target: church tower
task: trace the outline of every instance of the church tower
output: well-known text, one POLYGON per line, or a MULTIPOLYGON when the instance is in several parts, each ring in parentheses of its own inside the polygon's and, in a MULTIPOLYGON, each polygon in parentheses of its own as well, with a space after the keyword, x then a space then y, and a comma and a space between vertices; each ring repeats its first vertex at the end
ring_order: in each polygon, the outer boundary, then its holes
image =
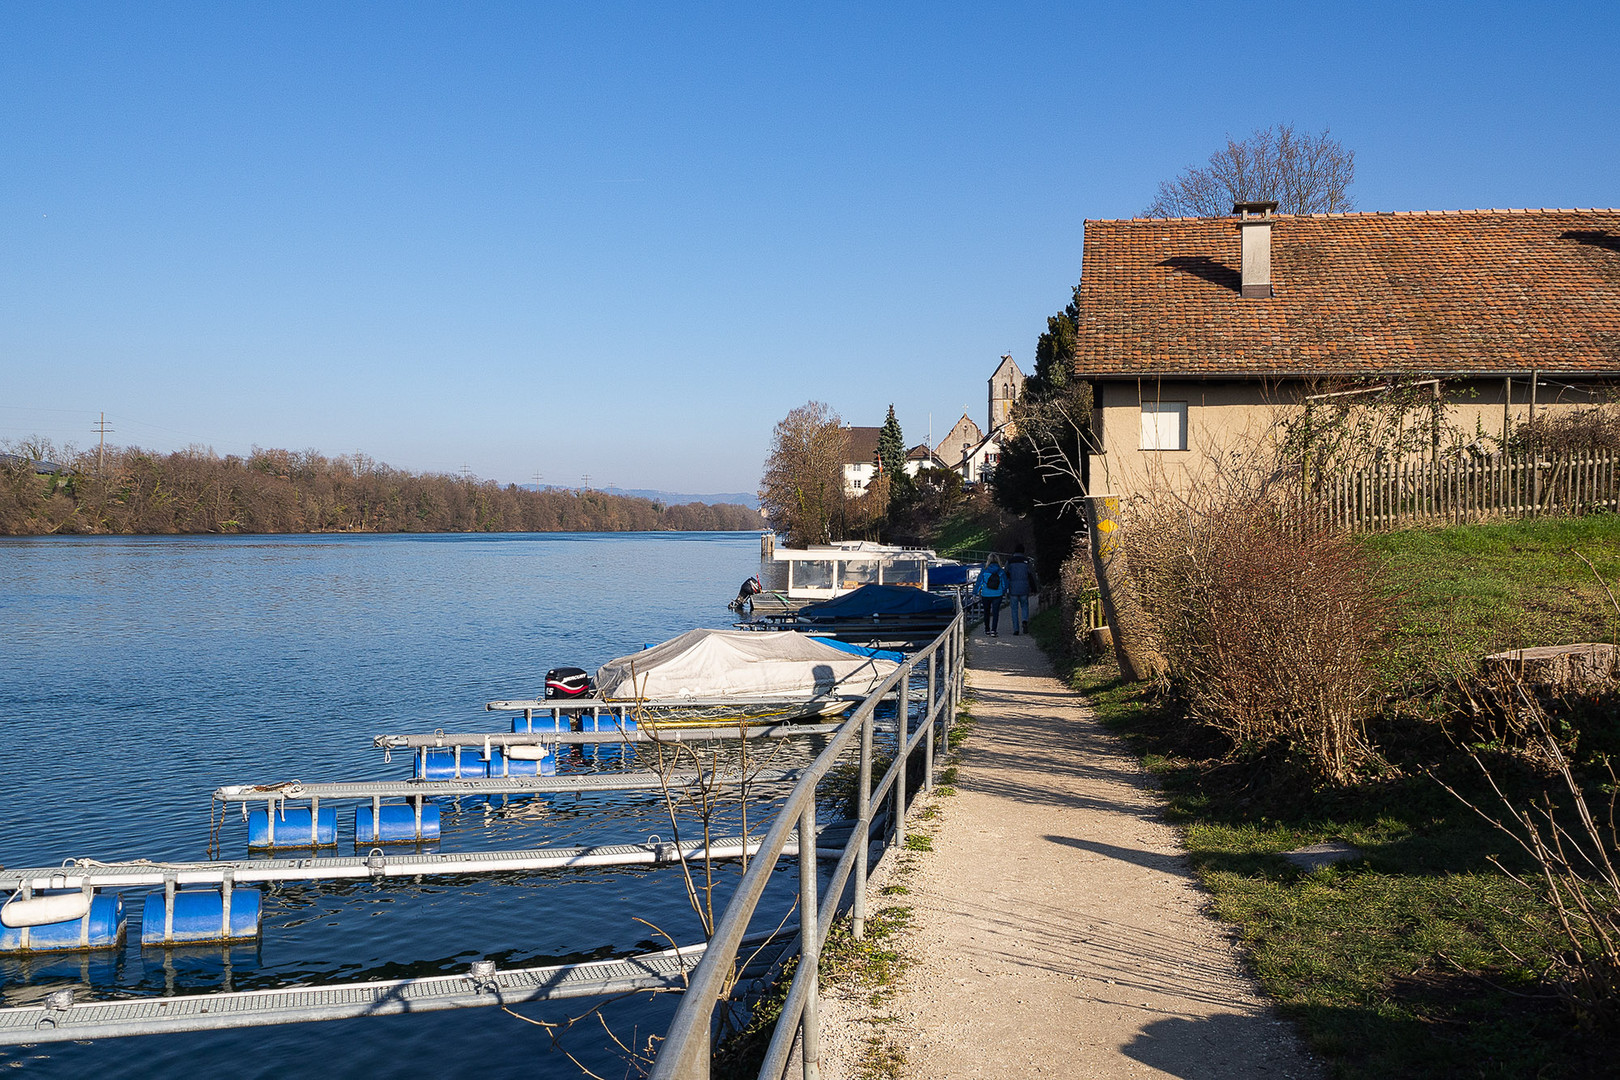
POLYGON ((1009 353, 1004 354, 999 365, 989 380, 989 430, 994 431, 1011 421, 1013 405, 1021 391, 1025 376, 1009 353))

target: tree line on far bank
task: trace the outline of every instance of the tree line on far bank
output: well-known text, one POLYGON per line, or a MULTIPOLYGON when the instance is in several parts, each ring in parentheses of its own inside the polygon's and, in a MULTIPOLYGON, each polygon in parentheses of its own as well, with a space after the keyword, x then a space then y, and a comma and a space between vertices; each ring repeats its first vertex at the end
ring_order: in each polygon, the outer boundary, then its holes
POLYGON ((514 485, 398 470, 360 454, 327 457, 319 453, 255 448, 246 458, 197 448, 166 454, 130 447, 85 452, 59 451, 47 443, 14 445, 0 463, 0 535, 369 532, 508 532, 757 530, 763 525, 757 512, 739 505, 665 505, 653 500, 586 490, 527 490, 514 485), (41 460, 59 463, 61 470, 42 475, 34 464, 41 460))

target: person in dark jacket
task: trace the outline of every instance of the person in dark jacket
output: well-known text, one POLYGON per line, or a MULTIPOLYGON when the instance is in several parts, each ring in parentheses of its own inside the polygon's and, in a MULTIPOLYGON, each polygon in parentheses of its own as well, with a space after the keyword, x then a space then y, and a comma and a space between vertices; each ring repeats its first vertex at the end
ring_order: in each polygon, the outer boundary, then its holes
POLYGON ((1039 584, 1033 567, 1028 561, 1020 544, 1010 559, 1007 569, 1007 581, 1013 625, 1013 634, 1027 633, 1030 608, 1030 597, 1039 591, 1039 584))
POLYGON ((992 637, 998 636, 999 613, 1007 590, 1007 574, 998 557, 992 554, 981 569, 973 592, 981 599, 985 633, 992 637))

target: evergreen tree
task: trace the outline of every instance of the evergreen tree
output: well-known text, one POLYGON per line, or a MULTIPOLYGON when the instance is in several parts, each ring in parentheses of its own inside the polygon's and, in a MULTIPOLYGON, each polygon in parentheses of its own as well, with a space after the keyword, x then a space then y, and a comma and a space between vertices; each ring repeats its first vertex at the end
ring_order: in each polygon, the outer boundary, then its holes
POLYGON ((894 481, 904 473, 906 450, 901 429, 896 417, 893 404, 888 407, 887 417, 880 431, 877 454, 883 471, 894 481))

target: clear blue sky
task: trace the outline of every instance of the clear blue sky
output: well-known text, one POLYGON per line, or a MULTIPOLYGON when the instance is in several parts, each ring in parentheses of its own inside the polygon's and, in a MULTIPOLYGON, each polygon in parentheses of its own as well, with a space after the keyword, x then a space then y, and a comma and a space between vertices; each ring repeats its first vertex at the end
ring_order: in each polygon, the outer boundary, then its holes
POLYGON ((983 423, 986 378, 1004 350, 1028 367, 1035 338, 1079 277, 1083 220, 1139 213, 1161 180, 1205 159, 1225 138, 1279 121, 1331 132, 1356 152, 1358 207, 1381 209, 1620 205, 1620 4, 850 4, 846 5, 558 4, 78 4, 54 2, 0 5, 0 440, 37 434, 86 446, 104 409, 119 441, 166 450, 200 442, 228 454, 256 445, 368 454, 399 467, 525 481, 704 491, 753 490, 775 420, 810 398, 828 401, 849 423, 878 424, 893 401, 910 443, 941 436, 965 407, 983 423))

